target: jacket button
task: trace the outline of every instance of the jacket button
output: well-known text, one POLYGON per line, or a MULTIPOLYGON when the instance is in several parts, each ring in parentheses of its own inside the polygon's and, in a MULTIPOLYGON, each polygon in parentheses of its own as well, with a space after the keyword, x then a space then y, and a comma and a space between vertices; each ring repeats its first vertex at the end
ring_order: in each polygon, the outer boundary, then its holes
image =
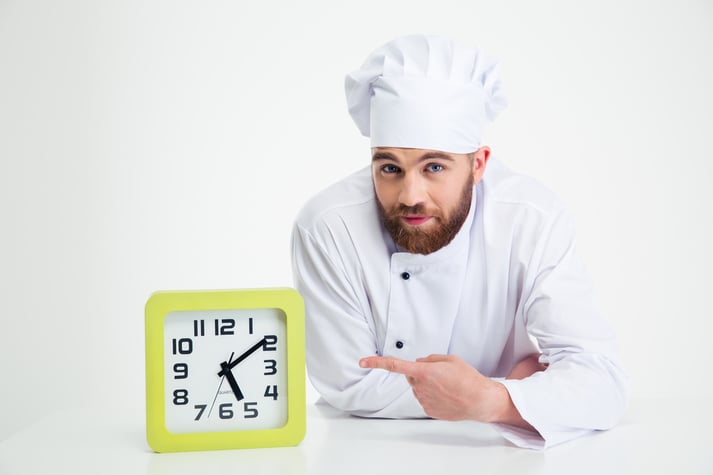
POLYGON ((403 272, 401 275, 401 276, 403 280, 407 280, 410 279, 410 274, 407 272, 403 272))
POLYGON ((404 347, 404 343, 401 341, 396 341, 395 345, 397 349, 402 349, 404 347))

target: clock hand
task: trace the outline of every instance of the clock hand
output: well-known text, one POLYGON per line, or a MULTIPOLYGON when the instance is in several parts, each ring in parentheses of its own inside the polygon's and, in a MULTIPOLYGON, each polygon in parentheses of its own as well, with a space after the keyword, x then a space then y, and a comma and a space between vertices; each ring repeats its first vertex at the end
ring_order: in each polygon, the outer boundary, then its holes
POLYGON ((245 398, 238 385, 230 368, 228 362, 222 362, 221 365, 222 371, 228 380, 230 386, 238 402, 245 398))
MULTIPOLYGON (((216 392, 210 408, 208 413, 207 418, 210 418, 213 409, 221 389, 224 379, 225 378, 221 378, 218 388, 216 392)), ((228 361, 229 364, 231 362, 234 355, 234 351, 230 357, 228 361)))
MULTIPOLYGON (((237 400, 240 401, 245 398, 236 381, 231 369, 233 368, 263 346, 267 340, 264 338, 258 342, 246 351, 235 360, 231 362, 222 361, 220 365, 222 370, 218 374, 218 376, 225 377, 227 378, 230 386, 237 400)), ((232 360, 232 353, 231 358, 232 360)))
POLYGON ((222 376, 226 375, 229 371, 240 363, 253 353, 265 345, 266 340, 267 339, 263 338, 249 349, 241 355, 234 361, 231 363, 224 362, 225 366, 221 365, 221 370, 218 374, 218 376, 222 376))

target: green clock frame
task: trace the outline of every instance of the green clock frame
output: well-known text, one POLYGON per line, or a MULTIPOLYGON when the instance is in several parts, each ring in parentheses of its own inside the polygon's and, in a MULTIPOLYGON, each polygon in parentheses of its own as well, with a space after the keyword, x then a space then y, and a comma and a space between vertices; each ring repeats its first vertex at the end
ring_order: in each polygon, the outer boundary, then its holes
POLYGON ((303 440, 306 430, 304 306, 300 293, 290 288, 200 291, 162 291, 154 293, 147 301, 145 311, 146 376, 146 430, 148 444, 155 452, 170 452, 292 446, 297 445, 303 440), (213 432, 173 433, 166 429, 165 403, 164 392, 166 387, 164 365, 164 320, 169 313, 177 311, 204 310, 253 309, 259 308, 278 309, 285 313, 288 395, 286 424, 280 428, 213 432))

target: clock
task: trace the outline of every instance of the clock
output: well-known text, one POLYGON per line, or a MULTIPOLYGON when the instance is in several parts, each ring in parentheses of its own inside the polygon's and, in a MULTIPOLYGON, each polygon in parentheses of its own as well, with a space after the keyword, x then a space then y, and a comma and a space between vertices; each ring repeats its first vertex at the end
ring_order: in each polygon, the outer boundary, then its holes
POLYGON ((293 288, 208 291, 163 291, 154 293, 147 301, 145 311, 146 377, 146 410, 147 440, 153 451, 160 452, 267 447, 298 445, 304 437, 306 428, 305 377, 304 305, 301 296, 293 288))

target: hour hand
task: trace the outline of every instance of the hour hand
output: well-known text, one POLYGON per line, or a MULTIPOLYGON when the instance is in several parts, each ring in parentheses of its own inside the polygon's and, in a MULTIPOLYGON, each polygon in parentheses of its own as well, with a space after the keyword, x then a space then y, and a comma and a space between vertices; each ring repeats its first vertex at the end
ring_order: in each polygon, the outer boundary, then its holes
POLYGON ((221 372, 217 374, 220 376, 225 376, 228 380, 230 386, 238 402, 245 398, 243 394, 240 389, 228 363, 224 361, 221 364, 221 372))

